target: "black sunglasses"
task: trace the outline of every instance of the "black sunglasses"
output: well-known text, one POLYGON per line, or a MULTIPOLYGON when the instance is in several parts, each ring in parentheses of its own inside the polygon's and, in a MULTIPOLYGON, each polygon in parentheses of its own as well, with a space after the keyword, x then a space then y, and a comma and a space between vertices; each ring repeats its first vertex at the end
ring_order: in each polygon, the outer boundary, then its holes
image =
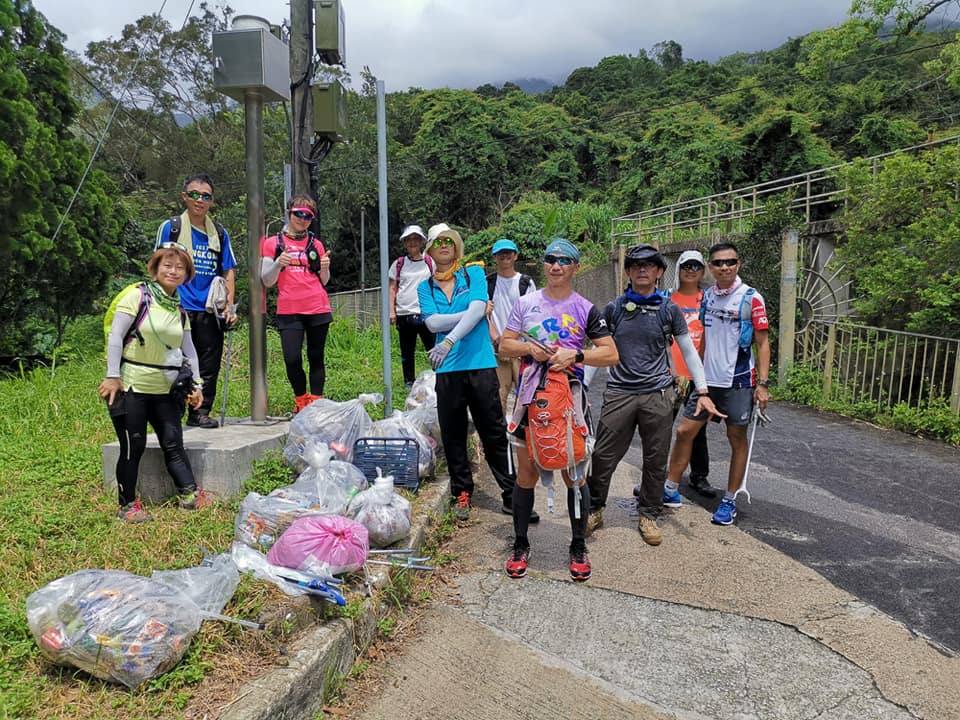
POLYGON ((297 210, 293 210, 295 211, 291 211, 291 215, 299 219, 304 220, 308 220, 312 221, 314 217, 313 213, 297 210))
POLYGON ((544 264, 552 265, 553 264, 558 264, 562 267, 570 266, 576 261, 572 258, 567 256, 545 255, 543 259, 544 264))
POLYGON ((213 198, 211 193, 202 192, 195 190, 187 191, 186 190, 185 195, 191 199, 196 200, 202 200, 205 202, 210 202, 213 198))
POLYGON ((704 268, 700 263, 696 262, 688 262, 680 266, 680 270, 691 272, 698 272, 704 268))
POLYGON ((724 259, 711 259, 710 264, 715 267, 732 267, 736 266, 739 262, 739 258, 728 258, 724 259))

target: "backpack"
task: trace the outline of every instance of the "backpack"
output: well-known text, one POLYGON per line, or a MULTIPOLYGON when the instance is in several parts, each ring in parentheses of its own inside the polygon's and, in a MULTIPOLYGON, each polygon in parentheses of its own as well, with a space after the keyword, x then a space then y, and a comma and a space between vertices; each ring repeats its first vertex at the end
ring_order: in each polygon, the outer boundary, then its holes
MULTIPOLYGON (((397 277, 396 281, 399 285, 401 274, 401 272, 406 256, 400 256, 396 262, 396 273, 397 277)), ((429 270, 430 270, 431 276, 435 270, 434 260, 428 255, 424 254, 422 257, 429 270)))
MULTIPOLYGON (((122 342, 123 348, 135 339, 143 346, 144 340, 140 328, 148 313, 153 300, 152 292, 146 282, 138 281, 125 287, 113 298, 106 311, 103 324, 105 343, 108 341, 113 319, 116 313, 118 305, 122 297, 134 288, 139 287, 141 295, 140 301, 132 324, 122 342)), ((187 318, 186 313, 182 306, 178 306, 182 327, 185 327, 187 318)))
MULTIPOLYGON (((220 242, 220 251, 209 248, 210 252, 214 253, 217 260, 217 275, 223 275, 222 258, 222 251, 225 244, 225 227, 215 220, 213 220, 220 242)), ((182 224, 180 215, 173 216, 169 219, 170 225, 170 241, 176 242, 176 238, 179 236, 182 224)))
POLYGON ((531 402, 527 407, 526 441, 529 454, 534 463, 543 470, 573 470, 577 464, 584 461, 587 455, 587 438, 589 430, 583 414, 581 386, 578 380, 565 371, 552 370, 544 363, 541 372, 540 380, 531 402))
MULTIPOLYGON (((738 346, 744 350, 749 350, 753 341, 753 327, 752 314, 747 302, 756 292, 755 288, 749 286, 740 301, 738 309, 740 328, 738 342, 738 346), (745 308, 747 311, 746 319, 744 315, 745 308)), ((707 305, 707 296, 705 292, 701 303, 700 314, 700 321, 704 321, 707 305)))
MULTIPOLYGON (((658 305, 657 312, 658 320, 663 334, 668 346, 673 342, 673 331, 672 326, 668 312, 669 296, 666 296, 663 302, 658 305)), ((609 331, 612 337, 625 313, 625 304, 619 297, 610 324, 609 331)))
MULTIPOLYGON (((533 281, 529 275, 521 273, 519 284, 519 296, 522 297, 527 293, 533 281)), ((498 273, 494 272, 486 276, 487 281, 488 299, 492 300, 496 288, 497 274, 498 273)))
MULTIPOLYGON (((316 275, 322 286, 324 281, 320 280, 321 269, 320 264, 321 257, 315 246, 313 233, 308 232, 305 253, 307 257, 309 270, 316 275)), ((274 256, 274 261, 284 252, 285 246, 282 232, 278 232, 276 246, 274 256)))

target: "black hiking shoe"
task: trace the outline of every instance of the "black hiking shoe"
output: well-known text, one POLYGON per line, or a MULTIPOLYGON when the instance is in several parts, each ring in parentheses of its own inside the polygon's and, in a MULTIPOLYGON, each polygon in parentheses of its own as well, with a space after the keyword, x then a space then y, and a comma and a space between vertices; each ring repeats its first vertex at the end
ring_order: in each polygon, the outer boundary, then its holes
POLYGON ((689 485, 695 492, 704 497, 713 498, 717 496, 717 490, 709 482, 706 477, 690 477, 689 481, 689 485))
MULTIPOLYGON (((501 511, 504 514, 512 516, 513 515, 512 504, 505 501, 502 506, 501 511)), ((535 510, 531 510, 529 521, 530 524, 535 524, 539 523, 540 519, 539 514, 535 510)))

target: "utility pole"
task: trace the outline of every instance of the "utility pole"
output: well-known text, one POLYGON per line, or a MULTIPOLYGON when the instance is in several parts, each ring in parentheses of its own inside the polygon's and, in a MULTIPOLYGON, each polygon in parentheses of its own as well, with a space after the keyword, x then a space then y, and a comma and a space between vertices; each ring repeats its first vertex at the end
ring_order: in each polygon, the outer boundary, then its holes
POLYGON ((290 34, 291 118, 291 135, 292 189, 293 195, 312 194, 310 151, 314 130, 311 86, 313 59, 313 31, 312 0, 290 0, 291 23, 290 34))

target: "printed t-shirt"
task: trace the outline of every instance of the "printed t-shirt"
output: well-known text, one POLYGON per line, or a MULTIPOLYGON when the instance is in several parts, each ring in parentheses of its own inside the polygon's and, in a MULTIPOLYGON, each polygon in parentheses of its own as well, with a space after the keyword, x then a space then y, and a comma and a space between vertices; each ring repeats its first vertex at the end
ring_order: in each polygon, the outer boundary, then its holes
MULTIPOLYGON (((671 293, 669 300, 680 308, 687 324, 687 329, 695 349, 699 352, 703 342, 703 323, 699 318, 703 291, 699 291, 694 295, 687 295, 675 290, 671 293)), ((675 375, 691 378, 688 368, 677 343, 672 343, 671 348, 675 375)))
MULTIPOLYGON (((755 383, 755 365, 751 347, 745 350, 739 346, 740 326, 740 303, 749 287, 738 278, 730 293, 721 295, 716 295, 716 286, 705 291, 704 326, 704 368, 708 386, 724 388, 736 388, 753 387, 755 383)), ((755 331, 766 331, 769 327, 764 299, 755 291, 744 311, 744 317, 750 317, 755 331)))
MULTIPOLYGON (((191 253, 195 269, 195 275, 190 282, 180 286, 179 291, 182 308, 191 311, 205 311, 206 300, 213 278, 218 276, 218 266, 217 253, 210 250, 207 236, 204 231, 191 227, 192 247, 186 250, 191 253)), ((236 267, 236 261, 232 252, 229 234, 224 230, 224 237, 221 243, 222 269, 225 272, 236 267)), ((170 221, 166 220, 161 227, 160 236, 155 247, 159 247, 163 243, 171 241, 170 234, 170 221)), ((171 239, 176 242, 177 238, 171 239)))
MULTIPOLYGON (((310 270, 306 253, 308 238, 298 240, 285 236, 283 240, 284 251, 293 257, 292 264, 280 270, 277 282, 278 293, 277 302, 277 315, 317 315, 332 312, 328 294, 316 274, 310 270)), ((275 235, 261 239, 261 257, 274 258, 278 236, 275 235)), ((327 253, 319 238, 314 238, 313 243, 318 253, 322 256, 327 253)))
MULTIPOLYGON (((481 266, 469 266, 460 269, 454 275, 454 286, 450 301, 442 289, 430 280, 422 281, 418 287, 419 306, 425 319, 435 314, 453 314, 465 311, 472 302, 477 300, 487 303, 486 277, 481 266), (466 282, 469 273, 470 283, 466 282)), ((485 315, 465 337, 461 338, 453 347, 437 373, 496 368, 496 361, 485 315)), ((437 333, 437 344, 441 344, 447 333, 437 333)))

